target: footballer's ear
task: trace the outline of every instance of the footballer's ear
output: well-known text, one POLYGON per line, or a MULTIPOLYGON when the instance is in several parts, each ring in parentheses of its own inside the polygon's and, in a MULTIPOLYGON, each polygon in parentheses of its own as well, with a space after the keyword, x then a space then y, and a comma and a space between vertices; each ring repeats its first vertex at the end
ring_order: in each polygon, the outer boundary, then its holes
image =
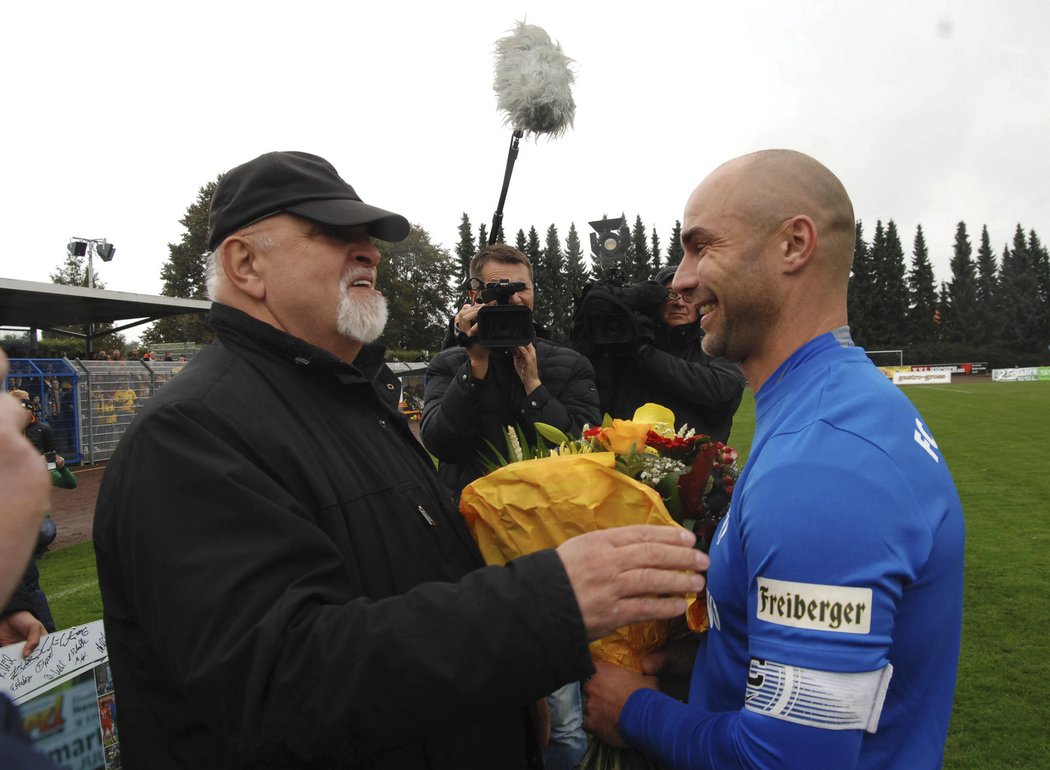
POLYGON ((221 270, 227 282, 238 291, 255 300, 262 300, 265 296, 265 284, 257 264, 260 254, 258 249, 251 239, 234 234, 226 238, 218 247, 220 251, 217 267, 221 270))
POLYGON ((791 273, 796 272, 806 266, 811 260, 815 252, 817 243, 817 229, 813 220, 808 215, 795 215, 785 223, 780 232, 781 236, 780 246, 782 251, 781 256, 782 267, 785 273, 791 273))

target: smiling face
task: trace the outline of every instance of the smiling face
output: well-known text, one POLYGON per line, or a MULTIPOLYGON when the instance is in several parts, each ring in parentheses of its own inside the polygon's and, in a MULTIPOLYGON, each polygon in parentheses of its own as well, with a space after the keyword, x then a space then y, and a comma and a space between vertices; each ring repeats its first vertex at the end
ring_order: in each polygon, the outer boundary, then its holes
POLYGON ((737 181, 732 169, 723 168, 711 175, 692 194, 685 209, 682 233, 684 255, 671 287, 696 305, 705 334, 702 344, 706 353, 736 362, 744 362, 762 347, 776 320, 778 303, 768 246, 768 233, 754 225, 746 207, 733 199, 737 181))
POLYGON ((382 331, 387 317, 386 300, 375 288, 379 251, 369 238, 367 226, 329 227, 289 215, 278 215, 262 221, 245 233, 259 248, 259 269, 265 284, 265 305, 280 329, 349 361, 353 360, 362 343, 372 342, 382 331))

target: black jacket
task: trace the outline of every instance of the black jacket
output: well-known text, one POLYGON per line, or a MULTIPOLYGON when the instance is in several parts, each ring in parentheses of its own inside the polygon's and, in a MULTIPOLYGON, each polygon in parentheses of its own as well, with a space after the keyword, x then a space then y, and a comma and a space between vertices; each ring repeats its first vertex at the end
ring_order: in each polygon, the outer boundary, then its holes
POLYGON ((529 735, 524 705, 592 671, 582 620, 561 562, 552 550, 520 559, 505 567, 484 567, 475 545, 434 472, 432 463, 397 409, 399 385, 375 346, 366 346, 352 366, 229 307, 214 305, 211 319, 219 337, 153 398, 136 418, 110 461, 100 490, 94 534, 107 637, 120 713, 121 750, 125 768, 474 768, 523 767, 529 735))
POLYGON ((579 434, 585 424, 599 425, 601 420, 593 369, 587 359, 571 349, 537 338, 534 343, 541 386, 526 397, 521 380, 514 368, 509 349, 492 348, 486 379, 478 380, 472 376, 466 348, 460 347, 446 348, 431 361, 426 374, 426 388, 420 435, 425 446, 440 462, 439 473, 456 499, 464 486, 487 472, 481 456, 493 457, 489 442, 505 457, 506 453, 506 426, 520 426, 531 444, 537 441, 533 425, 537 422, 550 424, 571 436, 579 434))
POLYGON ((673 327, 655 324, 655 341, 642 351, 629 355, 606 355, 600 350, 590 356, 594 365, 602 412, 621 419, 630 419, 638 407, 646 403, 659 403, 675 413, 676 428, 686 424, 700 433, 705 433, 720 441, 728 442, 734 414, 740 403, 746 381, 739 367, 723 359, 710 357, 700 348, 701 330, 698 322, 673 327))

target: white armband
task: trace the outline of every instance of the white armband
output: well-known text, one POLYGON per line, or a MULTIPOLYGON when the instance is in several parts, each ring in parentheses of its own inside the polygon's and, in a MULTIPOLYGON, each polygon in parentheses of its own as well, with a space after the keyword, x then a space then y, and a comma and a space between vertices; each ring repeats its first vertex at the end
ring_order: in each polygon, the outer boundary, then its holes
POLYGON ((744 707, 753 712, 795 723, 824 729, 839 730, 861 729, 875 734, 892 673, 892 664, 871 672, 845 673, 809 669, 756 659, 751 659, 744 707))

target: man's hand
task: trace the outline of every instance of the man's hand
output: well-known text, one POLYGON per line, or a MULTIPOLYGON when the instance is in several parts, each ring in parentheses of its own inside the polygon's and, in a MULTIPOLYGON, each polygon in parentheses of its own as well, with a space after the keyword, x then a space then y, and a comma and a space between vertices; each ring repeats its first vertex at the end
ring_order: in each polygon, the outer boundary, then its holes
POLYGON ((535 346, 531 343, 526 346, 521 346, 513 348, 512 352, 514 367, 523 385, 526 395, 530 394, 542 384, 538 374, 538 367, 535 346))
POLYGON ((584 730, 593 734, 607 744, 620 748, 627 748, 618 728, 618 722, 625 702, 634 691, 645 688, 659 690, 656 678, 633 672, 599 660, 595 660, 596 673, 584 685, 583 692, 584 730))
POLYGON ((693 548, 695 536, 686 530, 673 527, 650 525, 637 525, 587 533, 570 539, 557 548, 575 594, 589 638, 594 640, 630 623, 654 619, 667 619, 683 614, 686 608, 685 594, 699 592, 705 585, 704 577, 698 573, 708 567, 708 556, 693 548))
POLYGON ((645 674, 658 677, 660 690, 683 702, 687 700, 691 679, 692 671, 695 661, 700 638, 698 634, 690 634, 683 638, 670 641, 662 648, 653 652, 642 660, 642 667, 645 674))
MULTIPOLYGON (((0 489, 3 493, 0 503, 0 608, 5 604, 23 572, 35 545, 41 522, 49 504, 50 477, 40 455, 24 437, 25 411, 12 396, 4 394, 0 396, 0 489)), ((6 356, 0 350, 0 379, 6 376, 7 368, 6 356)))
POLYGON ((463 305, 454 318, 454 324, 457 330, 465 334, 470 341, 466 349, 470 363, 472 376, 476 379, 485 379, 487 374, 489 358, 489 349, 476 342, 477 328, 477 314, 486 305, 468 303, 463 305))
POLYGON ((22 653, 23 657, 27 657, 38 645, 42 637, 46 635, 46 628, 30 611, 22 610, 11 614, 0 620, 0 647, 24 641, 25 643, 22 653))

